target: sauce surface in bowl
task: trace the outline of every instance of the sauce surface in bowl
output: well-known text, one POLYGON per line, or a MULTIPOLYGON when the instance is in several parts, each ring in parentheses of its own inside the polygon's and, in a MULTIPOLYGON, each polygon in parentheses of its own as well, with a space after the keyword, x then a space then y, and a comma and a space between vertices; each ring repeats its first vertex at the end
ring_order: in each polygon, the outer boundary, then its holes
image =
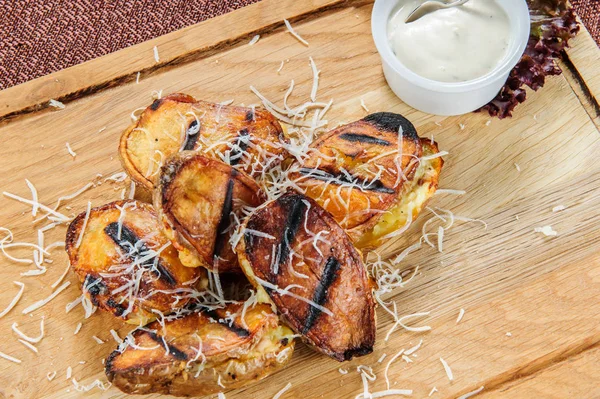
POLYGON ((491 72, 504 58, 509 47, 510 33, 510 24, 507 14, 495 0, 472 0, 461 6, 434 11, 409 24, 405 23, 406 18, 423 0, 401 0, 398 8, 392 15, 388 23, 388 38, 392 50, 401 63, 420 76, 440 82, 463 82, 479 78, 491 72))

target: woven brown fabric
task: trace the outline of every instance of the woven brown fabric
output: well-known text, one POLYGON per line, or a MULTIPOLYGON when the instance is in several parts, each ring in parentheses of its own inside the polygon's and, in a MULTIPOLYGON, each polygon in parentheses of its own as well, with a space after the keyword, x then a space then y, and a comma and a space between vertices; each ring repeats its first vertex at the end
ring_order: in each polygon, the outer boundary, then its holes
POLYGON ((260 0, 0 0, 0 90, 124 48, 234 10, 253 3, 260 0))
POLYGON ((582 20, 584 24, 598 45, 600 46, 600 0, 571 0, 571 3, 582 20))
MULTIPOLYGON (((0 0, 0 90, 9 87, 153 38, 258 1, 252 0, 0 0)), ((596 40, 600 43, 600 0, 572 0, 573 4, 596 40)))

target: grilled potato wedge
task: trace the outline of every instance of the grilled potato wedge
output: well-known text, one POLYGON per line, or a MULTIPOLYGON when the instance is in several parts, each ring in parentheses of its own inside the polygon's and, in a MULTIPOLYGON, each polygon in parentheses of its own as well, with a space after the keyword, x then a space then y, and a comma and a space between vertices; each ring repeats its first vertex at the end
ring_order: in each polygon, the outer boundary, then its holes
POLYGON ((247 219, 243 236, 237 249, 241 267, 250 281, 257 289, 260 301, 273 304, 291 328, 319 351, 339 361, 346 360, 371 353, 375 339, 375 306, 370 283, 360 255, 345 232, 335 221, 332 216, 311 199, 295 192, 288 192, 279 198, 260 207, 247 219))
MULTIPOLYGON (((406 206, 400 211, 392 211, 405 201, 405 196, 416 190, 423 195, 414 195, 414 203, 409 204, 415 217, 428 199, 435 192, 443 161, 436 157, 435 162, 421 161, 425 149, 430 155, 438 152, 436 143, 418 137, 415 127, 403 116, 391 113, 375 113, 355 122, 337 128, 316 140, 311 146, 313 150, 310 157, 302 164, 296 163, 292 166, 290 177, 309 196, 330 212, 360 248, 366 249, 378 246, 386 228, 379 228, 378 224, 389 214, 406 215, 406 206), (428 179, 416 178, 426 174, 428 179)), ((392 220, 388 217, 386 225, 398 229, 403 226, 400 219, 392 220)))
POLYGON ((278 121, 266 110, 222 105, 196 100, 191 96, 183 94, 172 94, 155 101, 141 113, 138 119, 122 134, 119 146, 119 153, 124 169, 135 182, 151 191, 158 180, 158 173, 163 160, 178 151, 187 150, 199 151, 209 157, 224 161, 254 177, 260 175, 265 168, 274 166, 282 160, 285 151, 281 145, 281 140, 285 140, 282 128, 278 121))
POLYGON ((158 321, 132 333, 119 348, 112 353, 105 362, 105 370, 109 380, 123 392, 134 394, 160 393, 181 396, 202 396, 233 388, 239 388, 266 377, 284 366, 291 358, 294 346, 291 330, 281 324, 268 305, 258 304, 246 310, 242 320, 243 306, 235 304, 221 310, 194 312, 179 318, 165 321, 163 327, 158 321))
POLYGON ((190 269, 181 264, 176 251, 165 235, 161 234, 156 211, 149 205, 135 200, 114 202, 91 210, 88 217, 85 212, 76 217, 69 226, 66 237, 66 248, 71 266, 83 284, 83 292, 95 306, 133 324, 144 324, 155 318, 157 314, 167 314, 182 308, 189 302, 189 288, 202 289, 207 283, 205 270, 190 269))
POLYGON ((245 174, 220 161, 214 160, 192 151, 185 151, 170 157, 162 168, 157 188, 154 193, 154 202, 165 232, 180 252, 180 259, 186 266, 193 267, 201 266, 220 272, 241 272, 238 266, 237 257, 229 242, 233 228, 232 221, 234 213, 241 220, 243 206, 257 207, 264 202, 265 198, 256 182, 245 174))

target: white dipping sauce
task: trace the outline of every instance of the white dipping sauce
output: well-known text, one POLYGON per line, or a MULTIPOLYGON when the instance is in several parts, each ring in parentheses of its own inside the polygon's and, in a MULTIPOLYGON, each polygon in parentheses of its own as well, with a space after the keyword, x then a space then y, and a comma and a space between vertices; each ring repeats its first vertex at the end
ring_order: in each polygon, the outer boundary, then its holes
POLYGON ((490 72, 502 61, 508 49, 510 34, 510 23, 506 13, 495 0, 472 0, 464 5, 432 12, 409 24, 405 23, 406 18, 423 0, 401 0, 400 7, 392 16, 388 24, 388 39, 395 55, 404 65, 420 76, 442 82, 463 82, 479 78, 490 72))

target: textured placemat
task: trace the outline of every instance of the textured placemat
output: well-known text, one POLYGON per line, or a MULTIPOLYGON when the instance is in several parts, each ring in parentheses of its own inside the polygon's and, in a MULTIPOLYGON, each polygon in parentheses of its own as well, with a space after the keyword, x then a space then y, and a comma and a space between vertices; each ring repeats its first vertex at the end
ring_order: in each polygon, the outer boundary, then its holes
POLYGON ((586 27, 599 46, 600 46, 600 0, 570 0, 573 6, 584 23, 586 27))
MULTIPOLYGON (((27 81, 153 38, 258 1, 253 0, 62 0, 0 0, 0 90, 27 81)), ((571 0, 595 40, 600 44, 600 0, 571 0)))

